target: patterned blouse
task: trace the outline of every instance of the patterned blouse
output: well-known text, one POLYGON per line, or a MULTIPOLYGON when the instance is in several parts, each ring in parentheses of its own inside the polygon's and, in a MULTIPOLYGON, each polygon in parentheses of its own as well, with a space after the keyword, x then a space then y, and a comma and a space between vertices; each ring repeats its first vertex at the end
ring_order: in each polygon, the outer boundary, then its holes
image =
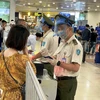
MULTIPOLYGON (((15 83, 15 82, 11 77, 8 72, 6 68, 3 60, 2 53, 0 53, 0 100, 22 100, 22 98, 21 93, 19 88, 21 86, 15 83)), ((26 65, 26 62, 29 61, 28 57, 25 55, 17 53, 14 54, 14 55, 7 57, 5 57, 5 60, 8 68, 12 76, 21 84, 23 84, 25 82, 26 72, 26 67, 25 69, 26 65)), ((36 73, 36 69, 34 65, 35 64, 31 64, 35 73, 36 73)))

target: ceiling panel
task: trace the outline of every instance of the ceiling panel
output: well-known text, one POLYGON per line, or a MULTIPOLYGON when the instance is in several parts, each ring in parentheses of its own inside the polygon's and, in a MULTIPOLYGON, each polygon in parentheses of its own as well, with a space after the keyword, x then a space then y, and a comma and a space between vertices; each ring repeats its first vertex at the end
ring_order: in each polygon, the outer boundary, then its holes
POLYGON ((100 6, 99 8, 100 4, 100 0, 96 0, 96 2, 93 1, 95 0, 16 0, 16 10, 19 11, 48 11, 46 12, 51 11, 51 12, 58 11, 89 11, 87 10, 91 11, 95 11, 95 9, 98 11, 100 11, 100 6), (42 1, 42 3, 38 3, 41 1, 42 1), (75 1, 77 2, 72 2, 75 1))

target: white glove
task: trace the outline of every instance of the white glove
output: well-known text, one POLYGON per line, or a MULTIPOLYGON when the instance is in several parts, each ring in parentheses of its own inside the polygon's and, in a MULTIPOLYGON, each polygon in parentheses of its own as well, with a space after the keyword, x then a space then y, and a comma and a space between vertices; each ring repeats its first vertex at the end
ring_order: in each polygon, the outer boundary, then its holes
POLYGON ((40 51, 42 56, 49 56, 48 50, 45 48, 40 51))
POLYGON ((53 58, 54 59, 46 58, 45 58, 47 62, 48 62, 52 65, 54 66, 57 65, 57 60, 53 58))

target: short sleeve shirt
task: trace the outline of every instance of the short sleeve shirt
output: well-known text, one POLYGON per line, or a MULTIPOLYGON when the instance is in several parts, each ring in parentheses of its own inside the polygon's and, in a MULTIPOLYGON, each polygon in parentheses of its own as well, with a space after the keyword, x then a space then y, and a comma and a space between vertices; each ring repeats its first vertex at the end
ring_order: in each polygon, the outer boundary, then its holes
POLYGON ((43 38, 42 45, 42 49, 46 48, 48 51, 51 57, 53 55, 56 50, 58 46, 58 39, 56 39, 53 37, 54 33, 51 29, 46 33, 45 34, 43 38))
MULTIPOLYGON (((76 39, 74 35, 65 43, 64 41, 63 41, 58 48, 54 55, 55 56, 56 56, 58 61, 63 61, 64 59, 64 62, 69 63, 76 63, 80 65, 81 65, 82 61, 83 54, 83 50, 82 46, 78 40, 76 39)), ((75 76, 78 76, 79 72, 80 71, 77 72, 69 71, 65 69, 63 69, 63 73, 62 71, 61 76, 73 76, 71 77, 75 76)))

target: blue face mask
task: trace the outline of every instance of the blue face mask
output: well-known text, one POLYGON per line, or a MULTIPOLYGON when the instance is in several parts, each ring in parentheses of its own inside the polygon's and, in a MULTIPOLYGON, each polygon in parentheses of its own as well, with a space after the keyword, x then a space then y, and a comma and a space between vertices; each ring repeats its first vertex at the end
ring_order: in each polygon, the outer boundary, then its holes
POLYGON ((61 30, 63 31, 58 31, 57 34, 60 38, 65 40, 67 38, 67 34, 66 34, 65 30, 61 30))

